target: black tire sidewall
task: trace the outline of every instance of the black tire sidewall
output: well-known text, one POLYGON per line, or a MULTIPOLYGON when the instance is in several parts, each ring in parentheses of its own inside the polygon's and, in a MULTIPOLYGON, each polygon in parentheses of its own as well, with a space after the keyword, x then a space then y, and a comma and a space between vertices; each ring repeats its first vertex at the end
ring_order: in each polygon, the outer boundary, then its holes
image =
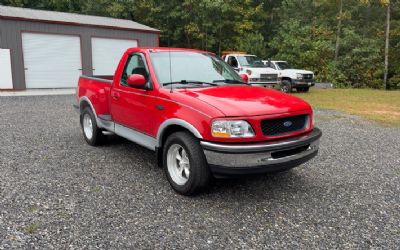
POLYGON ((282 82, 281 91, 285 93, 290 93, 292 88, 291 86, 291 82, 287 80, 283 80, 282 82), (284 91, 283 88, 284 86, 287 87, 287 91, 284 91))
POLYGON ((88 107, 84 109, 80 116, 80 120, 81 128, 85 141, 90 145, 94 146, 98 144, 99 140, 98 135, 100 131, 98 127, 97 128, 97 124, 95 116, 92 111, 92 110, 88 107), (86 114, 88 114, 90 117, 92 121, 92 124, 93 134, 91 139, 87 138, 87 137, 84 131, 83 123, 83 119, 86 114))
POLYGON ((178 132, 173 134, 168 137, 165 144, 163 148, 162 160, 165 173, 168 180, 173 189, 179 193, 185 195, 191 195, 196 193, 206 186, 208 184, 210 177, 209 169, 204 154, 198 141, 194 136, 187 132, 178 132), (167 160, 167 156, 170 146, 176 144, 177 144, 183 147, 186 152, 187 152, 190 164, 190 173, 188 181, 185 184, 181 185, 176 184, 172 179, 168 170, 167 160))

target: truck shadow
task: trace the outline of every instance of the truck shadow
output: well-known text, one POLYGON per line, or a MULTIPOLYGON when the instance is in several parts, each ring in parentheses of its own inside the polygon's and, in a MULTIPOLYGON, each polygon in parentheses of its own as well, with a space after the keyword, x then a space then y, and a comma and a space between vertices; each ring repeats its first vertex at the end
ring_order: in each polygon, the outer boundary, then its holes
MULTIPOLYGON (((210 187, 197 196, 205 198, 207 196, 222 195, 228 193, 235 193, 236 195, 257 196, 265 196, 272 192, 288 192, 293 191, 297 192, 300 191, 299 187, 307 188, 305 187, 312 185, 301 173, 301 169, 308 166, 302 165, 297 168, 294 168, 284 172, 278 173, 272 173, 257 175, 249 175, 231 178, 214 179, 210 187)), ((150 161, 156 170, 157 173, 159 173, 161 178, 165 178, 164 176, 163 169, 158 167, 153 152, 144 148, 137 146, 139 150, 138 155, 127 155, 127 157, 132 157, 134 158, 139 157, 146 161, 150 161)), ((117 136, 109 136, 106 147, 113 147, 117 145, 129 147, 136 144, 117 136)))
MULTIPOLYGON (((193 198, 196 199, 214 199, 221 196, 221 200, 225 195, 240 197, 241 200, 267 199, 271 199, 280 193, 292 194, 302 192, 314 187, 313 183, 302 175, 302 169, 309 166, 302 165, 297 168, 294 168, 285 172, 242 176, 234 178, 218 178, 213 180, 209 188, 206 189, 193 198)), ((146 171, 151 171, 158 176, 154 178, 165 178, 162 168, 158 168, 154 152, 140 146, 121 137, 114 135, 109 135, 107 141, 102 147, 113 149, 117 147, 121 154, 133 161, 141 160, 148 163, 152 168, 148 170, 148 166, 144 166, 138 171, 146 176, 146 171), (132 145, 134 148, 134 152, 132 152, 132 145)), ((165 184, 162 188, 168 188, 172 195, 174 192, 169 186, 165 179, 165 184)))
POLYGON ((313 186, 308 180, 301 175, 296 168, 280 173, 272 173, 257 175, 243 176, 239 178, 223 179, 216 179, 211 187, 199 196, 203 196, 203 198, 229 194, 237 196, 241 201, 245 200, 264 199, 272 199, 282 193, 289 195, 301 192, 313 186))

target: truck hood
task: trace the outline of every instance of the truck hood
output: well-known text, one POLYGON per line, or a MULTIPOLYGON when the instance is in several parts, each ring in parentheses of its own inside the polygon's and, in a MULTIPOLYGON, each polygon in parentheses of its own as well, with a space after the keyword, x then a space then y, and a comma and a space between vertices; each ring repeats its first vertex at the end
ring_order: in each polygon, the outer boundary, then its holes
POLYGON ((277 71, 271 68, 267 68, 251 67, 244 67, 243 70, 243 72, 246 72, 246 70, 251 70, 252 74, 251 73, 250 77, 256 76, 259 77, 261 73, 262 74, 277 74, 277 71))
POLYGON ((286 70, 281 70, 282 73, 293 74, 299 73, 304 74, 314 74, 312 73, 314 72, 305 70, 297 69, 284 69, 286 70))
POLYGON ((301 99, 291 95, 286 94, 270 89, 248 86, 234 86, 230 85, 226 86, 205 88, 193 88, 181 89, 178 91, 185 95, 186 95, 196 98, 212 106, 220 111, 227 117, 239 117, 263 115, 283 113, 306 110, 310 110, 311 109, 310 105, 301 99))

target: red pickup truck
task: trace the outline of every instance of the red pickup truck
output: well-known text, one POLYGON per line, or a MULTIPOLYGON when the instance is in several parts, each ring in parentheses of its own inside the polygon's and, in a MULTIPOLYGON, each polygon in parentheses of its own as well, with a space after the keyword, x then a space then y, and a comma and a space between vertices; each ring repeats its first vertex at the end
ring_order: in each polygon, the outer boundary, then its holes
POLYGON ((111 132, 156 152, 159 165, 164 167, 167 178, 174 190, 181 194, 191 195, 208 186, 213 177, 283 171, 302 164, 317 155, 321 131, 313 125, 313 112, 309 104, 296 97, 273 90, 249 86, 245 76, 240 76, 228 65, 212 53, 196 50, 172 48, 133 48, 126 51, 120 61, 114 76, 93 77, 81 76, 77 90, 77 108, 80 114, 80 121, 84 137, 87 143, 94 146, 104 142, 105 136, 104 131, 111 132))

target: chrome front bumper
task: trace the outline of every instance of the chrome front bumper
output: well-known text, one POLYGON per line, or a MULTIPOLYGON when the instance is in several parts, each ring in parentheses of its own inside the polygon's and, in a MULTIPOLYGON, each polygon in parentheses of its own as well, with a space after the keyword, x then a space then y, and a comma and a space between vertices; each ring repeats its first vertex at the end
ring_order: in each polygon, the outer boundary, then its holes
POLYGON ((275 82, 273 83, 250 83, 251 86, 266 88, 278 89, 279 87, 279 83, 275 82))
POLYGON ((293 80, 292 83, 293 87, 300 86, 314 86, 315 84, 314 80, 293 80))
POLYGON ((270 142, 246 144, 225 144, 202 141, 201 144, 203 148, 207 161, 210 166, 212 172, 216 175, 246 174, 266 172, 272 172, 291 168, 299 165, 311 159, 318 153, 320 137, 322 136, 322 132, 318 128, 314 128, 313 131, 308 134, 288 139, 270 142))

